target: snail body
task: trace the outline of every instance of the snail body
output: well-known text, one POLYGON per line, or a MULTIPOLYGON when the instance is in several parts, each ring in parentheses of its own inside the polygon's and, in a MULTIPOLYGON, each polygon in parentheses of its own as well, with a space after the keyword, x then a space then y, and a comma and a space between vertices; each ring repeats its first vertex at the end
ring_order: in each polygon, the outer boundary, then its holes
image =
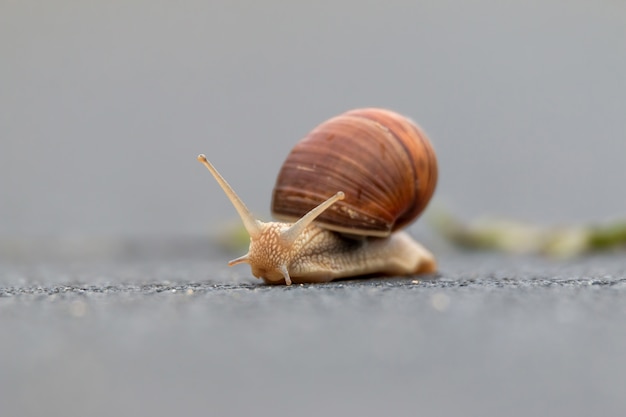
POLYGON ((249 262, 253 275, 269 283, 284 283, 327 282, 335 279, 368 275, 409 275, 434 272, 437 265, 433 255, 401 229, 417 218, 427 205, 435 189, 437 178, 437 164, 434 151, 424 132, 409 119, 388 110, 371 108, 353 110, 327 120, 304 137, 291 151, 281 169, 273 192, 272 215, 287 222, 262 222, 254 218, 239 197, 202 154, 198 158, 211 172, 236 208, 250 236, 250 245, 248 254, 229 262, 229 266, 249 262))

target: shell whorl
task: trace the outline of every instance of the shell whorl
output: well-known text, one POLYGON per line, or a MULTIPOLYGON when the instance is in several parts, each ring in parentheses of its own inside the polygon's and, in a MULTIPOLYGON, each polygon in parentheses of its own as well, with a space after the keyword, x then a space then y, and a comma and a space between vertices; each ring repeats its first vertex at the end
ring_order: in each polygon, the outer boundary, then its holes
POLYGON ((291 221, 300 217, 327 197, 329 193, 341 190, 346 194, 345 200, 337 203, 317 218, 316 223, 329 229, 355 235, 386 236, 414 221, 427 205, 435 189, 437 180, 437 163, 435 153, 426 135, 417 124, 397 113, 385 109, 369 108, 352 110, 330 119, 318 126, 296 144, 283 165, 277 179, 273 194, 272 212, 277 219, 291 221))

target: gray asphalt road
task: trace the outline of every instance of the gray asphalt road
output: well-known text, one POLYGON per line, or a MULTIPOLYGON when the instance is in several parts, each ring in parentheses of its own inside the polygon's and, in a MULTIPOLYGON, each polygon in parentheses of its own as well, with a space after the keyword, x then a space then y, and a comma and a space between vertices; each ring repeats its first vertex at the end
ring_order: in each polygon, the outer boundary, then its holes
POLYGON ((226 268, 227 255, 215 254, 207 259, 205 244, 173 242, 142 252, 141 245, 123 247, 124 256, 103 257, 16 259, 3 262, 0 272, 0 328, 2 332, 0 363, 0 402, 4 415, 91 416, 132 415, 260 415, 291 416, 350 415, 510 416, 545 415, 556 416, 625 415, 624 388, 626 384, 626 270, 622 254, 590 257, 581 260, 557 262, 534 258, 440 251, 441 273, 430 279, 378 279, 286 287, 265 286, 250 277, 247 267, 226 268))

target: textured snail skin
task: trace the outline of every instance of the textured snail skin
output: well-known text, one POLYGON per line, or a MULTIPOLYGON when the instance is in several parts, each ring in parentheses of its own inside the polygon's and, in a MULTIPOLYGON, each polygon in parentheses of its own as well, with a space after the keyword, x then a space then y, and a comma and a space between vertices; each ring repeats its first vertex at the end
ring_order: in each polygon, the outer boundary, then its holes
POLYGON ((290 247, 281 246, 279 232, 289 227, 286 223, 271 222, 264 224, 264 230, 258 238, 252 239, 246 261, 251 265, 252 274, 270 284, 286 284, 281 265, 286 266, 292 283, 316 283, 327 282, 337 279, 376 274, 402 276, 435 272, 436 262, 434 256, 405 232, 399 231, 386 238, 351 239, 313 224, 307 227, 290 247))

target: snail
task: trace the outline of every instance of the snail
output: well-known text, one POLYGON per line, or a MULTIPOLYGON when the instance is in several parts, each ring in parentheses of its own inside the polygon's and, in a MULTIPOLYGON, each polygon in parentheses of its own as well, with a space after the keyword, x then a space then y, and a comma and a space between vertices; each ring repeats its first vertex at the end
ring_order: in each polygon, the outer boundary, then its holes
POLYGON ((250 237, 249 253, 228 262, 229 266, 248 263, 254 276, 272 284, 328 282, 335 279, 375 275, 392 276, 431 273, 437 269, 434 256, 402 229, 418 217, 427 205, 435 190, 437 179, 437 162, 433 148, 424 132, 410 119, 389 110, 373 108, 351 110, 323 122, 295 145, 279 172, 273 192, 272 215, 283 222, 262 222, 254 218, 246 206, 212 164, 201 154, 198 159, 212 174, 235 207, 250 237))

